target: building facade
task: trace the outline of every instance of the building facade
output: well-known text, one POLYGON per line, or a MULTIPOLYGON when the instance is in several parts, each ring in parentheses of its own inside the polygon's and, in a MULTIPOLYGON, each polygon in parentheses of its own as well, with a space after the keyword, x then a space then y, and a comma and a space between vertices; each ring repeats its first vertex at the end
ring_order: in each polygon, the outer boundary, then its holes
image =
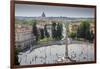
POLYGON ((23 49, 28 48, 30 48, 33 44, 34 46, 35 41, 35 37, 32 33, 32 27, 31 26, 21 25, 23 24, 19 25, 20 24, 16 25, 15 37, 16 47, 17 48, 23 49))

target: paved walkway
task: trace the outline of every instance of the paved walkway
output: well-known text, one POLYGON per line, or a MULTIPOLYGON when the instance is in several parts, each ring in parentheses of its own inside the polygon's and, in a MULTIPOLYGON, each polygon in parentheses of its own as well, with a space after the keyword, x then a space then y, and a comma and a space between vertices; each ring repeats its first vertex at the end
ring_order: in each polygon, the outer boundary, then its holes
MULTIPOLYGON (((33 64, 46 64, 53 63, 57 63, 57 60, 60 58, 65 57, 65 49, 66 45, 54 45, 50 46, 46 46, 31 50, 31 49, 23 53, 21 53, 18 55, 20 64, 22 65, 33 64)), ((70 58, 77 61, 77 62, 84 61, 93 61, 94 59, 94 48, 93 44, 82 42, 84 43, 76 44, 69 44, 68 47, 68 54, 70 58)))

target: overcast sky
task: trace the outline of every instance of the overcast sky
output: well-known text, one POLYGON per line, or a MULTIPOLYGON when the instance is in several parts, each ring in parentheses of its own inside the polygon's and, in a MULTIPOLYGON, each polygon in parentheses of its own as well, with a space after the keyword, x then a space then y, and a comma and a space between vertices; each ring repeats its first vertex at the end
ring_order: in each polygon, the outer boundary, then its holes
POLYGON ((55 17, 61 17, 59 16, 66 17, 90 17, 94 18, 94 8, 81 8, 77 7, 79 8, 75 7, 68 7, 54 6, 39 5, 34 5, 20 4, 16 4, 15 7, 15 16, 22 16, 33 17, 37 16, 35 17, 41 16, 43 12, 45 13, 46 17, 52 17, 50 16, 55 17))

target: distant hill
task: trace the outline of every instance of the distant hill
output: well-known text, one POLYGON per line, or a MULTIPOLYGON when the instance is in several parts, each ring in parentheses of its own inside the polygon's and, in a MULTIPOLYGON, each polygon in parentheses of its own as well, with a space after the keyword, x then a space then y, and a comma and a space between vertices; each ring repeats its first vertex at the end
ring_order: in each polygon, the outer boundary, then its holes
POLYGON ((19 16, 15 16, 15 19, 20 20, 45 20, 58 21, 58 20, 61 21, 78 21, 83 20, 94 21, 94 18, 79 18, 67 17, 29 17, 19 16))

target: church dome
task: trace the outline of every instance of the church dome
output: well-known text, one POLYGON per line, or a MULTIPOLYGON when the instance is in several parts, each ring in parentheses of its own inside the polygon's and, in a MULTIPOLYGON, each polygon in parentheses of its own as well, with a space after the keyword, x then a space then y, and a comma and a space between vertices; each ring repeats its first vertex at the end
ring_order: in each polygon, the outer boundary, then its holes
POLYGON ((43 11, 42 16, 42 17, 46 17, 45 13, 43 11))

